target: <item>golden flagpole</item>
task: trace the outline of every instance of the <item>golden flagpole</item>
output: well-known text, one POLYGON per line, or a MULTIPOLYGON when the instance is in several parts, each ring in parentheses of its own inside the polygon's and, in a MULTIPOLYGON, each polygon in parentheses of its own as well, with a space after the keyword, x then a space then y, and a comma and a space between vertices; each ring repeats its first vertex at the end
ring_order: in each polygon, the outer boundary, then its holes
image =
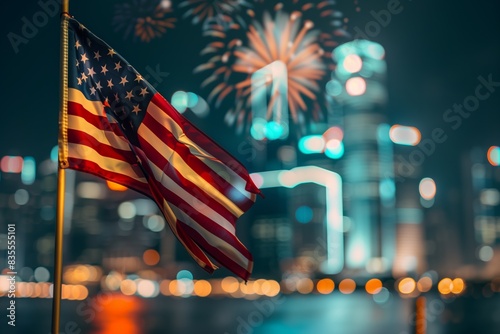
POLYGON ((59 334, 61 301, 62 283, 63 242, 64 222, 65 177, 65 167, 67 167, 67 147, 66 143, 67 137, 67 112, 68 90, 68 29, 69 7, 69 0, 63 0, 61 6, 61 22, 60 45, 60 103, 59 126, 59 140, 58 138, 59 152, 58 181, 57 190, 57 209, 55 239, 54 262, 54 274, 52 320, 52 334, 59 334))

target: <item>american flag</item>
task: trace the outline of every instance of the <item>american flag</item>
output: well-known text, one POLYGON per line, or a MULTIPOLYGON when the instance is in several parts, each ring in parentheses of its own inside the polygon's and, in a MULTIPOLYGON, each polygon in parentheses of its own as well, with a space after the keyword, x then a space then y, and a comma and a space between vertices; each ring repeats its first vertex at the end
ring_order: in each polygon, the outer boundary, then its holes
POLYGON ((252 255, 236 236, 236 220, 252 206, 259 191, 252 181, 246 169, 233 157, 183 117, 122 57, 112 48, 73 18, 69 18, 68 100, 67 118, 63 117, 60 143, 62 168, 69 168, 93 174, 133 189, 153 199, 159 207, 173 232, 200 266, 211 273, 217 267, 211 260, 225 267, 246 281, 249 277, 253 267, 252 255))

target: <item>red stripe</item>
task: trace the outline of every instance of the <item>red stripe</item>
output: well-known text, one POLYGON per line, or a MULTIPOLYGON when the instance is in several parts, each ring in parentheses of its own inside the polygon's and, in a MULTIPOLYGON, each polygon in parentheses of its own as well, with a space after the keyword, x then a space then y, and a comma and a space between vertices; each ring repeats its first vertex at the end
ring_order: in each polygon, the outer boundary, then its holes
POLYGON ((189 234, 188 234, 179 226, 179 222, 177 220, 176 224, 177 228, 177 232, 174 233, 184 246, 189 250, 205 264, 201 267, 209 273, 213 273, 215 268, 211 264, 211 260, 210 262, 201 248, 195 243, 189 234))
POLYGON ((117 148, 103 143, 99 141, 91 135, 85 132, 76 130, 72 129, 68 129, 68 143, 75 143, 80 145, 84 145, 92 148, 97 151, 100 155, 111 158, 124 161, 130 163, 137 163, 137 158, 133 152, 117 148))
MULTIPOLYGON (((122 138, 126 140, 126 138, 123 134, 120 127, 117 123, 110 123, 106 116, 100 116, 94 114, 85 109, 81 104, 74 102, 69 101, 68 104, 68 114, 78 116, 84 118, 88 122, 92 124, 96 127, 103 130, 113 132, 117 136, 122 138)), ((104 109, 102 112, 105 115, 104 109)))
POLYGON ((252 257, 248 258, 249 262, 249 268, 245 268, 241 265, 237 263, 217 248, 209 244, 197 231, 181 221, 178 220, 179 229, 183 230, 192 237, 192 239, 206 251, 218 262, 246 281, 247 281, 251 274, 251 266, 253 263, 252 257))
MULTIPOLYGON (((143 150, 142 155, 140 150, 136 150, 141 157, 144 166, 146 165, 145 161, 150 161, 157 166, 175 182, 187 192, 211 208, 229 221, 234 224, 237 217, 225 206, 217 201, 207 194, 207 192, 198 185, 185 178, 182 174, 175 169, 175 166, 171 165, 169 161, 155 150, 148 142, 144 141, 141 145, 143 150), (163 168, 159 166, 164 166, 163 168)), ((151 170, 151 177, 154 178, 151 170)))
POLYGON ((95 162, 82 159, 68 157, 69 168, 89 173, 94 175, 111 181, 122 185, 132 189, 141 193, 149 197, 151 196, 148 184, 139 181, 128 175, 109 171, 103 169, 95 162))
MULTIPOLYGON (((196 257, 200 261, 204 263, 203 267, 207 272, 212 273, 216 269, 212 267, 211 262, 203 251, 193 241, 189 235, 179 228, 175 229, 169 224, 170 229, 173 233, 189 252, 196 257)), ((164 197, 158 188, 159 184, 154 180, 150 176, 149 183, 149 191, 147 196, 153 199, 157 204, 160 208, 165 218, 168 219, 169 215, 165 214, 163 206, 164 201, 164 197)), ((151 176, 152 172, 148 166, 145 166, 146 171, 151 176)), ((175 222, 171 222, 178 227, 177 221, 175 222)))
MULTIPOLYGON (((164 143, 179 154, 189 167, 191 167, 195 172, 212 185, 228 198, 232 200, 241 210, 245 211, 249 209, 254 202, 243 194, 229 182, 227 181, 219 175, 208 166, 203 163, 200 158, 191 153, 191 152, 187 146, 179 141, 169 130, 159 123, 147 113, 142 123, 146 126, 164 143)), ((139 139, 148 140, 139 135, 139 139)))
POLYGON ((193 207, 179 196, 162 185, 158 183, 158 189, 166 199, 177 207, 190 217, 210 233, 231 245, 246 257, 251 257, 250 253, 232 232, 229 231, 193 207))
MULTIPOLYGON (((214 222, 192 207, 175 193, 171 191, 155 180, 153 180, 151 176, 149 183, 155 195, 155 197, 161 199, 161 203, 165 197, 176 206, 185 212, 189 216, 209 232, 226 242, 242 253, 242 255, 251 261, 252 259, 252 255, 237 238, 236 236, 228 231, 218 224, 214 222)), ((210 255, 222 263, 234 263, 233 267, 227 267, 236 274, 246 279, 249 277, 250 273, 241 271, 241 266, 238 265, 226 255, 214 247, 209 245, 207 241, 200 235, 199 240, 196 241, 199 245, 202 239, 204 244, 208 247, 202 246, 210 255)), ((145 163, 144 166, 148 174, 152 175, 151 169, 145 163)), ((187 238, 192 238, 191 234, 187 232, 187 238)), ((144 154, 138 150, 139 157, 144 154)), ((180 233, 180 229, 178 227, 178 233, 180 233)))
POLYGON ((157 93, 152 98, 151 102, 157 105, 167 116, 175 121, 189 138, 213 156, 224 163, 247 182, 246 186, 246 190, 256 194, 260 194, 260 190, 255 185, 249 175, 244 166, 207 136, 176 111, 164 97, 157 93))

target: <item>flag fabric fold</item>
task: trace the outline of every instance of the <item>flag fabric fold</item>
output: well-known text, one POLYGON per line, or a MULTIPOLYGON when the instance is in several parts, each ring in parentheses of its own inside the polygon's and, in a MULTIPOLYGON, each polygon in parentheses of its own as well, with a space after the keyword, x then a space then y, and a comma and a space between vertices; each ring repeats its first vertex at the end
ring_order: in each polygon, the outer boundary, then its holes
POLYGON ((236 220, 251 207, 260 191, 253 182, 244 166, 175 110, 169 102, 162 96, 122 57, 112 48, 73 18, 69 18, 69 41, 67 131, 62 137, 63 152, 67 152, 63 167, 90 173, 133 189, 147 196, 156 202, 173 232, 198 264, 210 273, 218 267, 211 260, 225 267, 246 281, 250 277, 253 264, 252 255, 236 236, 236 220))

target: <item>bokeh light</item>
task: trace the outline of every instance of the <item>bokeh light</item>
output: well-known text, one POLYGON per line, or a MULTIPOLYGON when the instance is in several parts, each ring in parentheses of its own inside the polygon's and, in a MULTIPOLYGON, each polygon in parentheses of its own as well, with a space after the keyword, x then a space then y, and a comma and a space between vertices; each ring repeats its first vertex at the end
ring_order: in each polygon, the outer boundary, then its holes
POLYGON ((144 263, 150 266, 153 266, 159 263, 160 259, 160 255, 159 254, 156 250, 152 249, 147 249, 143 254, 143 259, 144 263))
POLYGON ((436 193, 436 186, 435 181, 431 178, 426 177, 422 179, 419 184, 419 191, 422 198, 426 200, 431 200, 435 197, 436 193))
POLYGON ((369 280, 368 280, 365 285, 365 288, 366 292, 373 295, 379 293, 383 286, 381 280, 374 278, 369 280))
POLYGON ((324 138, 320 135, 309 135, 302 137, 299 141, 298 146, 300 151, 305 154, 322 153, 325 147, 325 142, 324 138))
POLYGON ((405 295, 410 294, 414 291, 416 287, 416 283, 414 279, 409 277, 407 277, 400 280, 398 286, 397 286, 400 293, 405 294, 405 295))
POLYGON ((343 62, 344 69, 348 72, 351 73, 355 73, 360 71, 363 65, 362 59, 357 55, 355 54, 351 54, 347 56, 346 56, 343 62))
POLYGON ((433 283, 431 278, 427 276, 424 276, 420 278, 417 283, 417 287, 418 291, 423 292, 428 292, 432 287, 433 283))
POLYGON ((128 188, 120 184, 107 180, 106 179, 106 184, 110 190, 120 192, 126 191, 128 188))
POLYGON ((415 146, 420 143, 421 138, 421 134, 419 130, 415 127, 398 125, 394 125, 390 128, 389 133, 390 139, 396 144, 404 145, 409 146, 415 146))
POLYGON ((444 278, 440 280, 438 284, 438 290, 441 294, 446 295, 451 293, 453 287, 453 283, 451 279, 449 278, 444 278))
POLYGON ((356 287, 356 283, 353 279, 347 278, 345 279, 343 279, 339 284, 338 288, 341 293, 346 294, 350 294, 355 291, 356 287))
POLYGON ((354 77, 349 79, 348 79, 345 84, 346 90, 349 95, 354 96, 358 96, 364 94, 366 91, 366 80, 360 77, 354 77))
POLYGON ((239 288, 239 283, 237 279, 233 277, 229 276, 222 279, 221 283, 221 287, 225 293, 232 293, 236 292, 239 288))
POLYGON ((194 294, 200 297, 206 297, 211 294, 212 288, 211 283, 205 280, 199 280, 194 283, 194 294))
POLYGON ((307 294, 312 292, 314 288, 314 284, 312 280, 309 278, 301 278, 297 283, 297 291, 302 294, 307 294))
POLYGON ((325 278, 318 281, 316 287, 317 287, 317 291, 321 294, 327 294, 331 293, 334 289, 335 288, 335 284, 332 279, 327 278, 325 278))
POLYGON ((295 212, 295 217, 298 222, 304 224, 308 223, 312 220, 313 216, 313 210, 308 206, 304 205, 299 207, 298 207, 295 212))
POLYGON ((337 139, 332 139, 328 140, 325 146, 325 155, 330 158, 333 159, 338 159, 342 157, 344 153, 344 146, 343 142, 337 139))
POLYGON ((487 154, 487 158, 489 162, 492 166, 499 166, 500 164, 500 147, 496 146, 492 146, 488 149, 487 154))

